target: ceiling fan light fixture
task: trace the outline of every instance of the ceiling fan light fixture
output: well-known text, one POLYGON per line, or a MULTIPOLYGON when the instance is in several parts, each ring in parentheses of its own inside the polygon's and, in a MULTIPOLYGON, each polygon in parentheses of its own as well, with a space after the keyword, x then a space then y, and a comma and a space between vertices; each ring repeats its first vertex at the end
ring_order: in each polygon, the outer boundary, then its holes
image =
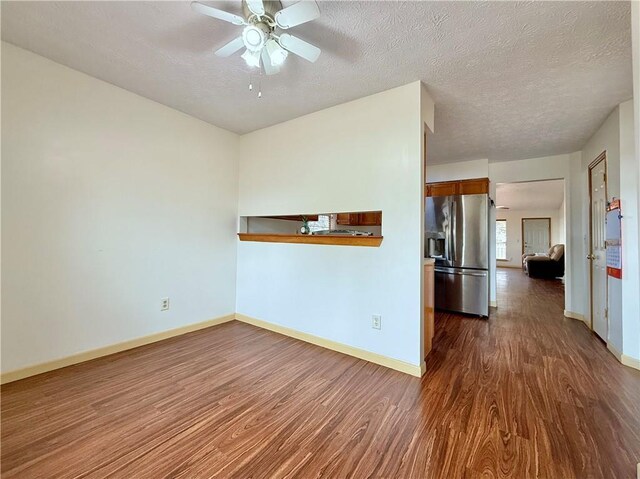
POLYGON ((282 65, 285 61, 288 55, 288 51, 281 47, 275 39, 271 39, 267 41, 265 46, 272 65, 274 66, 278 66, 282 65))
POLYGON ((291 34, 278 32, 278 28, 285 30, 312 21, 320 16, 320 11, 315 0, 298 0, 283 9, 280 1, 262 0, 242 0, 243 17, 196 1, 191 2, 191 7, 195 12, 242 27, 242 33, 215 51, 215 55, 222 58, 227 58, 245 49, 241 56, 250 67, 262 68, 267 76, 279 73, 290 53, 312 63, 317 60, 321 52, 319 48, 291 34))
POLYGON ((267 37, 268 32, 266 32, 261 24, 256 24, 254 25, 249 25, 244 28, 242 35, 243 41, 247 49, 254 52, 258 52, 264 47, 267 37))
POLYGON ((248 49, 240 56, 244 59, 248 66, 256 68, 260 68, 260 54, 259 52, 255 52, 248 49))

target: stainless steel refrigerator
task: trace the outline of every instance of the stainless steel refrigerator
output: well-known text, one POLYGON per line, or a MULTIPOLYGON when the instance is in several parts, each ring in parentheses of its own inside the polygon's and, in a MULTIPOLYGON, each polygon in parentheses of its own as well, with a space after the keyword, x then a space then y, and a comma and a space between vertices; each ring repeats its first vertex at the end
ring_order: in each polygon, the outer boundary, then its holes
POLYGON ((435 308, 489 317, 489 241, 488 237, 489 217, 489 200, 486 194, 427 197, 425 208, 425 256, 435 258, 435 308))

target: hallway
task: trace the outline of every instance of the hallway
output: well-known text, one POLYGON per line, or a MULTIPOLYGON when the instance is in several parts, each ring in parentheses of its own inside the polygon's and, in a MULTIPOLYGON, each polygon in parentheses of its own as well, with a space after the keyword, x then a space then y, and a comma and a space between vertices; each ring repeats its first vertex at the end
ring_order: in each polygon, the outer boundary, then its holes
MULTIPOLYGON (((497 305, 488 321, 446 313, 437 315, 436 351, 428 360, 427 389, 440 391, 450 399, 443 417, 455 420, 449 426, 459 432, 457 453, 473 464, 481 461, 499 477, 508 477, 506 470, 510 469, 515 477, 532 477, 536 469, 539 477, 599 477, 634 478, 636 462, 640 462, 640 372, 620 364, 597 337, 581 322, 563 317, 564 303, 563 285, 560 280, 531 279, 518 269, 498 268, 497 273, 497 305)), ((465 472, 456 468, 451 477, 461 477, 465 472)))

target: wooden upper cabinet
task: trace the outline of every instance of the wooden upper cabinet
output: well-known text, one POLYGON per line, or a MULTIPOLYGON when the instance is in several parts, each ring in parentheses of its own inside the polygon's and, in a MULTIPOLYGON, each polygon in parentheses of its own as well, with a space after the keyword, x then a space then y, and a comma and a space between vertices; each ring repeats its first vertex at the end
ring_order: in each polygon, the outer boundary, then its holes
POLYGON ((359 213, 358 216, 359 225, 364 226, 381 226, 382 216, 382 212, 378 211, 371 212, 359 213))
POLYGON ((338 225, 353 226, 381 226, 382 222, 382 211, 372 211, 374 212, 354 213, 338 213, 336 217, 336 221, 338 225))
POLYGON ((426 185, 425 190, 425 196, 445 196, 469 194, 489 194, 489 178, 481 178, 479 179, 463 180, 446 182, 432 183, 426 185))
POLYGON ((357 214, 345 213, 338 213, 336 217, 336 221, 338 225, 351 225, 357 222, 357 214))
POLYGON ((489 178, 483 178, 481 179, 466 180, 459 182, 459 194, 489 194, 489 178))
POLYGON ((458 194, 457 182, 445 182, 443 183, 436 183, 427 185, 427 196, 449 196, 458 194))

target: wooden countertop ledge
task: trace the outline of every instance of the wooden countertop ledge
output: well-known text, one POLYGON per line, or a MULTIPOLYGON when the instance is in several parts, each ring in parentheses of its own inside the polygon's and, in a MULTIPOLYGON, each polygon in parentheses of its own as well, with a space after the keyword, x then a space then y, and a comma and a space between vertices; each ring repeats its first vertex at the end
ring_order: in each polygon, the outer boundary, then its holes
POLYGON ((313 235, 279 234, 240 233, 238 234, 240 241, 266 242, 281 243, 293 243, 312 244, 331 245, 354 246, 379 247, 383 239, 383 236, 356 236, 334 235, 313 235))

